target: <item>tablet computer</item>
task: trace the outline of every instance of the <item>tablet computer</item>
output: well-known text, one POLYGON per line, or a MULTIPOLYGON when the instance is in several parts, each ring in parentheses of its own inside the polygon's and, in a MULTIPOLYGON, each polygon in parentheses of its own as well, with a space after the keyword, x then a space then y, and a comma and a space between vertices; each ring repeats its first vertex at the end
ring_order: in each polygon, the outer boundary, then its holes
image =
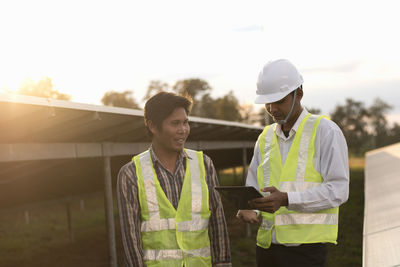
POLYGON ((260 198, 264 196, 258 191, 258 190, 251 186, 216 186, 215 189, 228 199, 233 201, 237 203, 239 209, 253 209, 248 206, 248 201, 256 198, 260 198))

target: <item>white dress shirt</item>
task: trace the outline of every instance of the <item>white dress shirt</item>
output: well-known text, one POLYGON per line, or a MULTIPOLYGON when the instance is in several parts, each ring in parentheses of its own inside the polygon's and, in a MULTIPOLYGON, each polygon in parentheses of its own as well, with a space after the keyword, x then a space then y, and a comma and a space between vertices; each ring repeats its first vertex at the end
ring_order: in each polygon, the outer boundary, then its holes
MULTIPOLYGON (((323 178, 323 182, 320 186, 313 187, 303 192, 287 192, 288 198, 288 209, 300 212, 314 212, 319 210, 337 207, 347 201, 349 192, 349 176, 348 151, 346 141, 341 130, 333 121, 323 118, 320 123, 316 133, 315 146, 315 153, 313 157, 313 163, 315 170, 321 174, 323 178)), ((277 126, 275 131, 278 141, 282 159, 282 164, 284 165, 295 134, 302 121, 309 112, 304 108, 302 112, 290 131, 288 137, 285 136, 279 124, 277 126)), ((246 186, 252 186, 259 190, 257 179, 257 169, 260 164, 261 158, 258 141, 255 145, 253 157, 250 164, 246 181, 246 186)), ((275 236, 275 232, 273 230, 272 242, 277 243, 275 236)))

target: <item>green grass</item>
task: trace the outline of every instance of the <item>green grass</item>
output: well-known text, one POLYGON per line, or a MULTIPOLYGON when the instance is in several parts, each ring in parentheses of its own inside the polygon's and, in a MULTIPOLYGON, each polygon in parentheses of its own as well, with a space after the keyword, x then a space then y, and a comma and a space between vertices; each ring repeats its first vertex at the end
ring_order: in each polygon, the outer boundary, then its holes
MULTIPOLYGON (((327 267, 347 267, 362 266, 362 250, 364 199, 364 168, 357 166, 350 170, 350 191, 349 200, 340 207, 339 224, 338 245, 328 244, 328 258, 327 267)), ((232 250, 231 248, 233 266, 255 266, 255 240, 257 231, 257 227, 252 224, 251 231, 251 237, 246 237, 246 225, 235 219, 235 208, 228 200, 223 199, 230 237, 232 250)), ((220 176, 221 184, 226 185, 240 184, 238 177, 229 176, 229 174, 223 173, 220 176)))
POLYGON ((329 245, 328 256, 328 267, 342 266, 345 267, 362 266, 362 252, 363 230, 364 202, 364 169, 360 168, 353 168, 350 172, 350 190, 349 201, 340 207, 339 222, 339 226, 338 245, 329 245))
POLYGON ((105 224, 104 205, 103 195, 101 193, 82 197, 85 201, 85 209, 81 211, 79 198, 70 199, 71 217, 72 223, 73 241, 71 241, 68 229, 66 205, 65 200, 36 204, 27 205, 16 209, 8 210, 4 210, 0 212, 0 266, 78 266, 82 265, 87 266, 101 266, 108 262, 107 240, 105 224), (28 209, 30 216, 30 223, 26 224, 24 211, 28 209), (95 262, 91 265, 90 262, 95 262))
MULTIPOLYGON (((71 204, 72 227, 74 235, 74 241, 69 240, 65 201, 60 201, 28 205, 22 207, 0 211, 0 266, 4 267, 19 266, 97 266, 108 266, 108 246, 105 222, 103 193, 81 197, 85 200, 85 210, 81 211, 78 198, 70 199, 71 204), (24 210, 30 210, 30 225, 26 224, 24 216, 24 210)), ((351 169, 350 199, 340 209, 338 245, 329 245, 328 258, 328 267, 343 266, 361 266, 362 258, 362 233, 364 198, 364 174, 362 168, 351 169)), ((235 218, 236 209, 232 203, 223 199, 230 238, 233 266, 255 266, 255 239, 258 225, 251 225, 251 237, 246 237, 246 225, 235 218)), ((235 177, 230 173, 222 172, 219 177, 222 185, 242 184, 240 171, 235 177)), ((119 265, 122 266, 121 254, 122 252, 117 217, 115 216, 118 259, 119 265)))

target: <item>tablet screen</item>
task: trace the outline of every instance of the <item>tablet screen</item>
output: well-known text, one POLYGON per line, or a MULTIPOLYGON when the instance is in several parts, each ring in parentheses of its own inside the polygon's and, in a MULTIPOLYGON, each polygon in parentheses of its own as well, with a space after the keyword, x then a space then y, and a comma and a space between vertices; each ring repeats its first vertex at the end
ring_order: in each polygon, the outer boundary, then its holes
POLYGON ((233 201, 237 203, 238 209, 251 209, 248 205, 248 201, 257 198, 263 197, 263 196, 258 190, 253 187, 249 186, 216 186, 215 189, 228 199, 233 201))

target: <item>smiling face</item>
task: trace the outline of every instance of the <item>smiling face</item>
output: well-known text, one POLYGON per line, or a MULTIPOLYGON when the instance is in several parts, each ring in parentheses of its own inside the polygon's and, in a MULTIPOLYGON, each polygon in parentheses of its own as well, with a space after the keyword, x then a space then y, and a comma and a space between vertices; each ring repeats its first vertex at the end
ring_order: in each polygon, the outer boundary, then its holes
POLYGON ((160 128, 155 125, 150 121, 148 124, 149 128, 153 135, 153 139, 152 141, 154 145, 168 153, 175 152, 180 152, 184 147, 187 138, 190 132, 190 128, 187 115, 185 109, 182 107, 178 107, 165 119, 163 121, 160 128))

